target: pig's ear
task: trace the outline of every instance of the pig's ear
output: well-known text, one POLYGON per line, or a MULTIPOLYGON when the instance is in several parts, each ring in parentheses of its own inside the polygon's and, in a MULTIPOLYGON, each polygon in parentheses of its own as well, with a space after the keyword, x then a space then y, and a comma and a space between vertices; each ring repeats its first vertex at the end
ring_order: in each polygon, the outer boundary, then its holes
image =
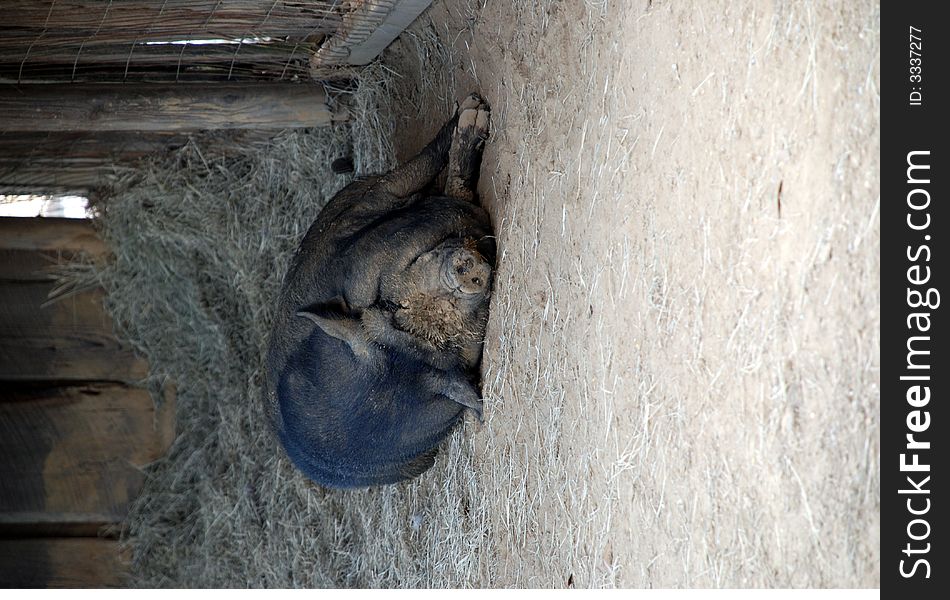
POLYGON ((472 410, 480 422, 484 422, 483 413, 483 402, 471 384, 459 378, 454 378, 446 382, 446 385, 438 392, 442 395, 462 406, 472 410))
POLYGON ((367 338, 358 320, 351 318, 334 318, 307 311, 299 311, 295 315, 311 321, 325 333, 346 343, 357 357, 364 359, 369 359, 372 351, 371 344, 367 338))

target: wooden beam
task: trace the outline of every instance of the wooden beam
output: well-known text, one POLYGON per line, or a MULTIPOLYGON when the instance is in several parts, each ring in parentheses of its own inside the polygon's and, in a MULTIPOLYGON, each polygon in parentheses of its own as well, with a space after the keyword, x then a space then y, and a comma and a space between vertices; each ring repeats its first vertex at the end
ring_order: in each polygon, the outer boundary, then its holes
POLYGON ((162 404, 157 410, 149 393, 144 389, 113 384, 91 384, 82 386, 47 387, 9 386, 0 394, 0 534, 10 534, 10 527, 33 525, 44 531, 67 531, 83 524, 96 525, 121 522, 126 516, 129 502, 138 494, 143 478, 139 468, 163 457, 175 439, 175 395, 173 386, 166 386, 162 404))
MULTIPOLYGON (((188 132, 138 132, 105 131, 99 132, 16 132, 0 133, 0 163, 11 164, 18 160, 22 165, 37 159, 48 161, 59 158, 74 159, 102 159, 117 164, 128 164, 147 156, 161 153, 184 146, 193 136, 188 132)), ((270 141, 277 133, 273 131, 241 129, 215 133, 196 138, 203 146, 216 152, 227 153, 235 146, 270 141), (214 143, 209 145, 207 137, 213 137, 214 143)))
POLYGON ((44 470, 68 472, 82 467, 82 463, 122 460, 140 468, 163 456, 175 438, 175 394, 173 385, 166 386, 158 411, 148 390, 138 387, 108 383, 95 384, 60 386, 34 385, 7 386, 0 394, 0 427, 5 432, 0 438, 0 469, 16 468, 23 471, 26 460, 33 461, 44 470), (38 454, 42 454, 42 460, 34 461, 38 454))
POLYGON ((104 258, 108 253, 108 248, 94 230, 91 221, 78 219, 52 218, 28 218, 0 217, 0 281, 53 281, 54 277, 51 269, 83 256, 94 260, 104 258))
POLYGON ((290 80, 295 76, 306 76, 307 60, 316 44, 287 42, 274 40, 264 44, 165 44, 161 45, 97 43, 92 39, 79 51, 78 47, 46 45, 31 47, 27 56, 27 46, 5 48, 0 43, 0 83, 78 82, 203 81, 290 80))
POLYGON ((120 170, 113 162, 103 159, 43 158, 37 158, 25 160, 12 160, 0 158, 0 190, 27 189, 39 194, 49 190, 73 190, 77 191, 94 189, 108 184, 110 177, 118 174, 120 170))
POLYGON ((81 538, 11 539, 0 540, 0 587, 25 588, 84 588, 123 587, 126 583, 131 561, 130 551, 115 539, 81 538))
POLYGON ((59 520, 24 520, 0 522, 0 539, 11 538, 73 537, 104 537, 117 539, 129 530, 126 522, 117 523, 113 521, 77 520, 66 522, 59 520))
POLYGON ((351 65, 367 65, 378 56, 431 4, 433 0, 397 0, 387 13, 380 10, 375 2, 366 2, 354 6, 343 18, 340 29, 313 55, 312 65, 319 68, 341 63, 351 65), (368 36, 366 30, 372 29, 368 36))
POLYGON ((251 83, 241 84, 222 83, 218 84, 92 84, 48 85, 44 84, 0 85, 0 132, 76 131, 157 131, 176 132, 215 129, 272 129, 301 128, 327 125, 344 117, 329 111, 323 87, 310 84, 275 83, 269 84, 251 83))
MULTIPOLYGON (((35 46, 27 51, 28 47, 0 45, 0 70, 6 77, 24 75, 32 71, 49 70, 59 72, 65 68, 66 72, 112 68, 120 72, 144 66, 168 67, 174 70, 183 70, 192 66, 227 65, 233 62, 248 64, 262 63, 267 64, 288 60, 295 44, 286 42, 258 44, 157 44, 153 44, 126 42, 114 43, 107 39, 101 39, 97 37, 87 41, 80 52, 78 41, 74 47, 55 44, 56 40, 49 40, 50 45, 35 46)), ((311 52, 310 44, 300 44, 298 58, 305 59, 311 52)))
POLYGON ((25 218, 3 217, 0 221, 0 249, 10 250, 83 252, 93 256, 102 256, 108 252, 107 246, 99 237, 90 221, 64 218, 25 218))
POLYGON ((5 282, 0 285, 0 381, 106 381, 129 382, 142 380, 148 373, 147 363, 115 339, 111 320, 103 308, 103 290, 89 290, 46 304, 55 284, 44 282, 5 282))
POLYGON ((188 133, 138 132, 41 132, 37 133, 18 132, 0 134, 0 161, 9 164, 19 161, 23 164, 36 159, 54 159, 58 158, 81 159, 98 159, 109 160, 117 163, 133 161, 142 157, 184 145, 188 140, 188 133))

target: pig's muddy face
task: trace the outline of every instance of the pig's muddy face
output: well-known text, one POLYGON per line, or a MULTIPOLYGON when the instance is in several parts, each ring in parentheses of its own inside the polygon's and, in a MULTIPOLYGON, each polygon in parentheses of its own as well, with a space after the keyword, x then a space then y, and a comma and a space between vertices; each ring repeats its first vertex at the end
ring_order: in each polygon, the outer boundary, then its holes
POLYGON ((443 254, 441 269, 441 279, 443 287, 461 299, 480 301, 487 294, 492 274, 492 268, 480 254, 462 245, 451 244, 455 247, 446 248, 443 254), (477 298, 468 298, 476 295, 477 298))
POLYGON ((490 287, 492 275, 492 265, 475 249, 475 245, 471 240, 451 239, 420 256, 410 267, 406 276, 407 287, 415 292, 422 292, 435 296, 451 296, 460 300, 466 305, 479 303, 487 297, 490 287))
POLYGON ((432 250, 421 255, 411 266, 403 279, 405 294, 398 303, 395 320, 400 328, 443 349, 458 347, 480 342, 484 333, 485 317, 492 278, 492 265, 476 250, 473 241, 455 238, 444 242, 432 250))

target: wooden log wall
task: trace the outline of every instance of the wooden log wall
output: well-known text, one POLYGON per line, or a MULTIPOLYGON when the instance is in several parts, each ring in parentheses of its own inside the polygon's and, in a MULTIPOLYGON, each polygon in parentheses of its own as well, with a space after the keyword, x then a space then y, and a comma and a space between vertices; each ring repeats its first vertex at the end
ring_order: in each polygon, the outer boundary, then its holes
MULTIPOLYGON (((133 162, 144 144, 161 145, 160 138, 212 129, 272 131, 326 125, 348 118, 345 109, 330 110, 320 81, 350 79, 356 72, 340 67, 371 62, 432 0, 228 0, 12 0, 3 3, 0 31, 0 194, 96 194, 122 173, 118 167, 133 162), (95 133, 102 147, 113 133, 145 134, 146 140, 130 139, 113 145, 111 154, 88 155, 77 143, 58 144, 56 136, 95 133), (33 151, 22 150, 32 142, 33 151)), ((181 146, 182 140, 172 140, 165 147, 181 146)))
POLYGON ((247 133, 234 137, 234 143, 262 137, 283 129, 322 126, 346 118, 345 113, 330 111, 323 87, 312 84, 219 83, 215 84, 142 84, 0 85, 0 194, 61 193, 86 193, 108 185, 110 177, 121 174, 121 168, 145 156, 182 145, 191 135, 201 131, 222 130, 247 133))
POLYGON ((108 251, 87 220, 0 218, 0 587, 106 587, 123 585, 129 557, 116 540, 131 501, 137 496, 143 481, 142 467, 164 455, 174 441, 175 394, 173 386, 167 385, 157 408, 149 392, 137 385, 147 374, 149 366, 128 347, 117 341, 102 302, 102 290, 89 290, 50 304, 47 297, 56 285, 49 268, 80 254, 102 258, 108 251))
MULTIPOLYGON (((147 156, 161 154, 185 144, 194 132, 186 131, 167 132, 157 131, 82 131, 0 132, 0 194, 32 194, 41 193, 94 195, 97 188, 106 187, 111 178, 124 173, 126 169, 147 156)), ((264 141, 273 137, 273 130, 242 129, 224 132, 221 138, 229 144, 244 145, 264 141)))
POLYGON ((334 116, 327 105, 323 86, 273 83, 257 83, 237 84, 78 84, 59 86, 46 84, 26 85, 0 85, 0 130, 5 132, 120 131, 151 132, 189 132, 220 129, 263 129, 276 130, 299 127, 314 127, 331 124, 334 116))

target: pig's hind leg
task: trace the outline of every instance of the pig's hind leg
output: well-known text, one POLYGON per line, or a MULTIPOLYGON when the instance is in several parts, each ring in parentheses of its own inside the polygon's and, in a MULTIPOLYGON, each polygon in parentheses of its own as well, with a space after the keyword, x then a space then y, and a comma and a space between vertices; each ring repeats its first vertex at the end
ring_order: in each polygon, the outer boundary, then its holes
POLYGON ((398 198, 404 198, 421 191, 431 184, 445 167, 459 116, 457 112, 440 130, 434 139, 418 154, 407 162, 397 167, 379 179, 376 185, 398 198))
POLYGON ((446 196, 474 202, 476 198, 476 188, 484 143, 489 134, 490 120, 489 108, 478 95, 473 94, 464 100, 459 109, 458 120, 453 136, 448 161, 448 171, 444 192, 446 196))

